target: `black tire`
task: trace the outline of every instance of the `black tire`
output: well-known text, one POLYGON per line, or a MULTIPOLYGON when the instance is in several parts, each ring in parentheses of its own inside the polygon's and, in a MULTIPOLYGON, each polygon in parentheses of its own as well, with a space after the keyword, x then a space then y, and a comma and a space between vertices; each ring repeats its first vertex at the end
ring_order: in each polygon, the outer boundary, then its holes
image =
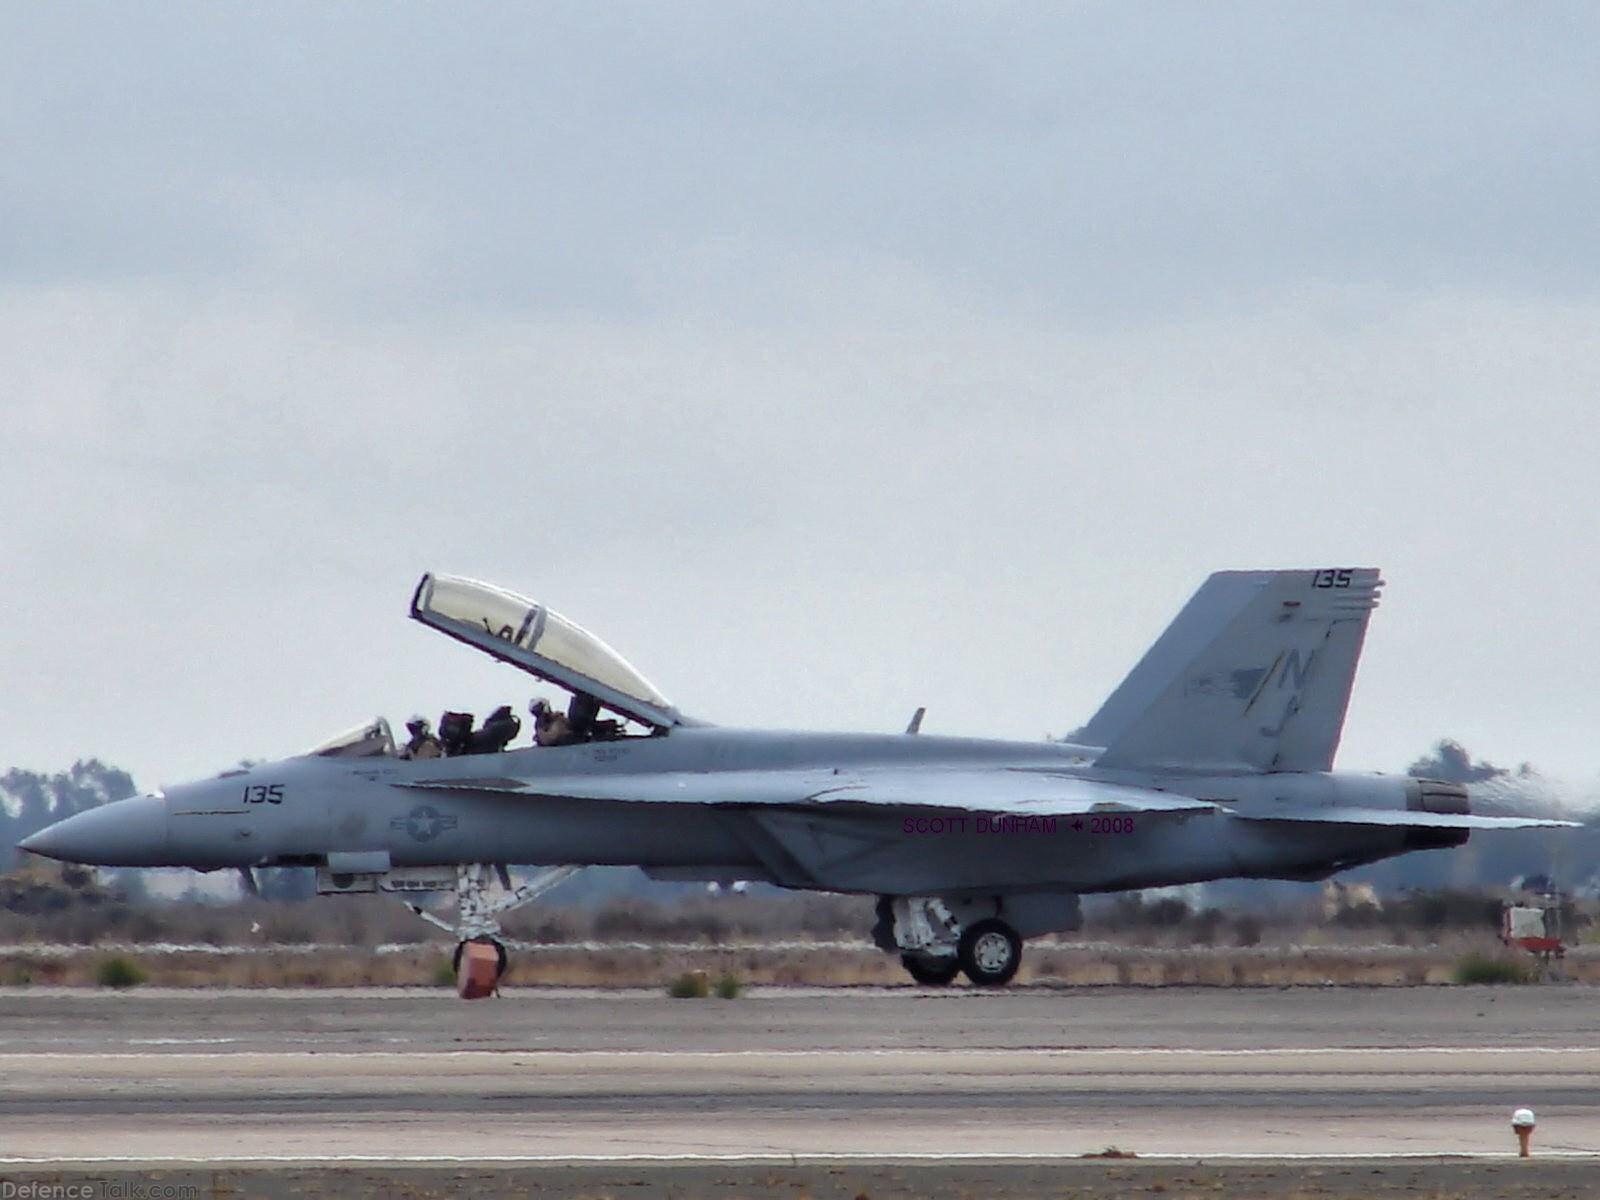
MULTIPOLYGON (((507 969, 509 960, 508 953, 505 947, 495 939, 489 938, 469 939, 494 946, 497 955, 496 984, 503 977, 507 969)), ((462 941, 456 946, 452 959, 452 971, 458 980, 460 976, 461 962, 467 941, 462 941)))
POLYGON ((895 924, 892 898, 888 896, 879 896, 875 908, 875 922, 871 931, 872 943, 881 950, 891 953, 898 949, 894 931, 895 924))
POLYGON ((916 983, 928 986, 945 986, 952 982, 960 971, 961 967, 955 956, 931 957, 909 953, 903 953, 900 958, 903 966, 916 983))
POLYGON ((959 939, 957 957, 960 969, 974 985, 999 988, 1010 982, 1020 967, 1022 947, 1021 937, 1005 922, 992 918, 978 921, 965 929, 959 939))

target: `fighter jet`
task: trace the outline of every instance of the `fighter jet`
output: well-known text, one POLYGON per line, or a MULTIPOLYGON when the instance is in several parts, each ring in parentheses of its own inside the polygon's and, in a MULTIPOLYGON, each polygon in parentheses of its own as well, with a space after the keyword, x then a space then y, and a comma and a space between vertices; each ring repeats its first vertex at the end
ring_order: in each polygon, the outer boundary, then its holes
POLYGON ((1331 770, 1361 649, 1382 582, 1374 568, 1218 572, 1209 578, 1089 722, 1064 741, 1004 741, 922 735, 920 710, 904 733, 792 732, 728 728, 689 718, 602 640, 542 605, 482 581, 425 574, 410 600, 413 619, 571 693, 565 713, 539 706, 536 745, 513 747, 519 721, 504 710, 478 730, 463 713, 442 720, 443 755, 411 757, 381 718, 304 754, 106 805, 54 824, 20 843, 34 853, 98 866, 224 868, 314 866, 321 893, 455 891, 455 919, 412 907, 454 935, 462 995, 487 995, 508 961, 498 918, 587 865, 635 865, 660 880, 761 880, 784 888, 877 895, 875 941, 922 984, 1005 985, 1017 974, 1026 938, 1080 927, 1080 895, 1236 878, 1308 880, 1411 851, 1462 845, 1472 830, 1570 825, 1558 820, 1472 815, 1466 789, 1451 783, 1331 770), (510 865, 546 868, 514 887, 510 865))

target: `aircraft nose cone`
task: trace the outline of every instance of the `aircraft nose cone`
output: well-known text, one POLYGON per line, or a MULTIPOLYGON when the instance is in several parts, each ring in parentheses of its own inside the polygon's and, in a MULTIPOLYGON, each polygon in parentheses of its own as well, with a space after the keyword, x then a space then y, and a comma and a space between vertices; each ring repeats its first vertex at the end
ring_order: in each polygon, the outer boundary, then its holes
POLYGON ((21 849, 64 861, 97 866, 150 866, 165 865, 168 838, 166 805, 163 796, 145 795, 113 802, 74 815, 44 828, 18 843, 21 849))

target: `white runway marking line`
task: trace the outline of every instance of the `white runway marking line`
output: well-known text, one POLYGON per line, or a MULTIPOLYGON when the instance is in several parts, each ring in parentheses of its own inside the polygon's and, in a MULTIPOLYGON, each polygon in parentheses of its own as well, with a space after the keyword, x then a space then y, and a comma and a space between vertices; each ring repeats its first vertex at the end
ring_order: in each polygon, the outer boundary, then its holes
MULTIPOLYGON (((1493 1056, 1562 1055, 1600 1051, 1600 1046, 1526 1047, 1364 1045, 1360 1046, 1228 1049, 1196 1048, 922 1047, 798 1050, 662 1050, 620 1049, 562 1050, 535 1047, 479 1050, 343 1051, 248 1049, 240 1051, 198 1051, 180 1054, 126 1051, 0 1051, 0 1059, 83 1059, 126 1060, 235 1059, 243 1056, 328 1059, 385 1057, 394 1059, 427 1058, 487 1059, 519 1056, 545 1059, 610 1057, 615 1058, 700 1059, 765 1057, 822 1058, 900 1057, 939 1055, 982 1055, 998 1057, 1265 1057, 1304 1057, 1333 1054, 1364 1054, 1387 1052, 1414 1054, 1493 1056)), ((187 1044, 182 1040, 151 1039, 141 1044, 187 1044)), ((199 1039, 194 1045, 236 1039, 199 1039)), ((240 1045, 249 1046, 249 1039, 237 1039, 240 1045)))
MULTIPOLYGON (((966 1153, 930 1154, 892 1152, 881 1154, 766 1153, 717 1155, 689 1154, 665 1155, 547 1155, 474 1157, 432 1156, 336 1155, 324 1157, 227 1155, 177 1158, 0 1158, 0 1167, 35 1166, 61 1167, 122 1165, 203 1166, 301 1165, 310 1168, 334 1164, 442 1165, 461 1166, 598 1164, 641 1165, 673 1163, 813 1165, 817 1164, 940 1163, 989 1163, 997 1165, 1025 1162, 1137 1163, 1142 1161, 1200 1163, 1225 1162, 1309 1162, 1362 1164, 1377 1161, 1492 1161, 1519 1162, 1516 1152, 1472 1151, 1451 1152, 1397 1151, 1354 1155, 1302 1153, 1138 1153, 1122 1159, 1110 1159, 1094 1153, 1046 1153, 1002 1154, 966 1153)), ((1558 1159, 1600 1159, 1600 1150, 1548 1150, 1539 1157, 1558 1159)))
POLYGON ((156 1038, 130 1038, 125 1040, 128 1045, 211 1045, 234 1044, 239 1043, 243 1039, 233 1037, 181 1038, 167 1037, 156 1038))

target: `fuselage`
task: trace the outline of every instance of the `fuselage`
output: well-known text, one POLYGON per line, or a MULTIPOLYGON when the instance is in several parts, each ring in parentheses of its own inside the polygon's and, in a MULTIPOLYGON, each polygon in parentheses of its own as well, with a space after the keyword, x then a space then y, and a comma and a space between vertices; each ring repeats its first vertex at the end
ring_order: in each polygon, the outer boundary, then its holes
POLYGON ((971 891, 1096 892, 1242 876, 1312 878, 1419 847, 1416 831, 1263 821, 1275 805, 1350 805, 1402 809, 1414 800, 1415 780, 1345 773, 1157 774, 1095 770, 1090 747, 925 736, 775 732, 686 726, 658 736, 415 761, 384 754, 359 757, 298 757, 237 770, 75 816, 28 839, 28 848, 74 861, 112 866, 217 868, 292 865, 369 870, 468 863, 634 865, 683 878, 756 878, 785 886, 902 894, 971 891), (896 768, 959 772, 992 770, 1077 777, 1218 802, 1217 810, 1159 814, 1106 810, 1077 816, 982 816, 946 808, 839 804, 787 803, 762 793, 761 781, 798 771, 837 772, 841 778, 896 768), (749 801, 728 798, 727 780, 752 780, 749 801))

